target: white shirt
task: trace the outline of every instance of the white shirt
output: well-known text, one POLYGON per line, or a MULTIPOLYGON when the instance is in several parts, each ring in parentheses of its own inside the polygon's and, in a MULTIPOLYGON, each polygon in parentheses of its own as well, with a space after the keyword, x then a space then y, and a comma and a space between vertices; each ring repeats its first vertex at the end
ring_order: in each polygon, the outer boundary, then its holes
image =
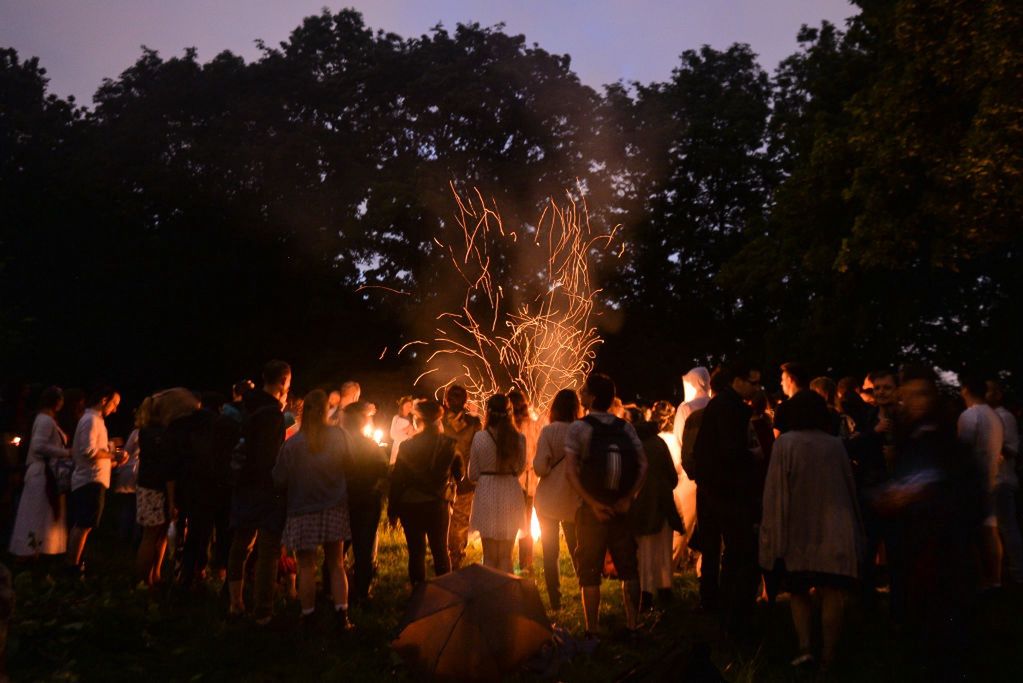
MULTIPOLYGON (((1014 415, 1002 406, 994 409, 1001 420, 1004 434, 1003 445, 1003 450, 1012 452, 1017 459, 1019 455, 1019 438, 1018 423, 1014 415)), ((1018 476, 1015 469, 1016 459, 1007 460, 1003 458, 1000 463, 997 481, 998 485, 1007 485, 1015 489, 1019 486, 1018 476)))
POLYGON ((991 407, 986 404, 977 404, 966 409, 958 418, 958 430, 959 440, 970 448, 979 465, 988 475, 989 489, 993 489, 998 482, 999 466, 1004 437, 1002 421, 991 407))
POLYGON ((111 459, 93 459, 94 453, 108 448, 109 444, 108 434, 103 416, 93 409, 87 409, 77 425, 72 444, 72 457, 75 466, 71 477, 71 489, 76 490, 87 484, 94 482, 102 484, 104 488, 109 488, 111 475, 111 459))

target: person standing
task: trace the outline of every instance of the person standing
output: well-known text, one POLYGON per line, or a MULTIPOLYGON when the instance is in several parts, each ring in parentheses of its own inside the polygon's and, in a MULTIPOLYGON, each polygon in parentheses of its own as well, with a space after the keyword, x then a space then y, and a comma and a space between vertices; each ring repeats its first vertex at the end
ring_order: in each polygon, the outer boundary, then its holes
POLYGON ((389 467, 388 460, 383 447, 362 432, 371 419, 371 406, 362 400, 345 406, 342 425, 348 437, 349 449, 345 464, 345 472, 348 494, 348 506, 351 524, 351 542, 354 561, 354 585, 350 595, 353 603, 368 600, 375 571, 377 532, 381 517, 383 492, 387 482, 389 467))
POLYGON ((688 431, 690 444, 694 441, 694 435, 698 432, 699 420, 702 416, 702 411, 710 400, 710 374, 705 367, 699 366, 692 369, 683 376, 684 399, 675 412, 672 429, 674 445, 668 443, 678 475, 678 483, 673 494, 678 513, 685 525, 685 531, 673 534, 673 566, 679 567, 687 563, 690 554, 689 545, 696 523, 696 505, 697 487, 683 467, 683 444, 686 439, 686 424, 691 424, 688 431), (690 423, 690 418, 699 413, 699 416, 690 423))
POLYGON ((190 455, 189 449, 181 444, 184 422, 200 405, 192 391, 180 387, 163 391, 143 401, 137 415, 139 427, 139 473, 136 489, 136 521, 143 531, 136 557, 137 578, 151 587, 159 583, 168 540, 169 525, 174 522, 178 531, 188 527, 185 517, 179 518, 179 512, 183 507, 183 475, 185 459, 190 455))
POLYGON ((790 430, 788 412, 793 411, 808 409, 808 404, 815 402, 810 394, 810 374, 802 364, 794 362, 786 362, 781 367, 781 387, 786 399, 776 408, 774 422, 775 437, 790 430))
POLYGON ((229 614, 239 616, 244 614, 243 585, 245 564, 254 545, 257 551, 253 594, 255 619, 258 625, 266 625, 272 617, 274 590, 286 513, 284 498, 274 485, 272 471, 285 438, 285 423, 283 411, 292 379, 291 367, 286 362, 275 360, 266 364, 262 372, 263 388, 249 392, 244 398, 245 410, 239 443, 232 456, 232 469, 235 479, 232 499, 231 522, 233 534, 228 563, 228 581, 230 601, 229 614))
POLYGON ((987 514, 980 530, 980 543, 982 550, 982 589, 1000 588, 1003 547, 999 531, 996 499, 1000 470, 999 464, 1003 457, 1004 429, 1001 418, 986 402, 987 384, 979 378, 967 377, 961 381, 960 393, 967 409, 958 417, 958 439, 970 450, 980 469, 986 476, 986 489, 988 496, 987 514))
MULTIPOLYGON (((466 408, 467 393, 463 386, 453 384, 446 389, 444 400, 446 408, 443 421, 443 432, 454 439, 456 454, 463 464, 463 476, 466 472, 472 442, 475 435, 481 428, 481 422, 479 418, 469 413, 466 408)), ((451 516, 447 542, 451 568, 455 570, 461 567, 464 560, 469 530, 469 521, 475 488, 474 484, 465 475, 457 480, 454 500, 451 510, 451 516)))
POLYGON ((283 443, 272 469, 273 482, 287 491, 287 518, 282 537, 284 546, 298 555, 298 585, 303 625, 312 626, 315 611, 317 551, 322 547, 329 572, 329 579, 336 618, 341 630, 350 630, 352 626, 348 618, 348 583, 342 560, 344 539, 351 536, 346 477, 344 465, 350 442, 346 432, 327 423, 327 396, 322 390, 314 390, 305 397, 303 404, 303 419, 298 434, 283 443))
POLYGON ((673 424, 673 432, 680 449, 683 438, 685 423, 689 416, 697 410, 705 408, 710 399, 710 372, 704 367, 698 366, 693 368, 682 377, 684 393, 683 402, 676 408, 673 424))
POLYGON ((595 640, 599 627, 600 584, 606 553, 611 553, 622 587, 627 629, 631 635, 637 629, 640 593, 636 544, 629 528, 628 513, 645 480, 647 463, 643 447, 632 426, 608 413, 615 398, 615 385, 609 376, 593 372, 587 378, 580 393, 581 404, 589 411, 586 417, 573 422, 567 434, 565 444, 567 473, 570 483, 583 502, 576 514, 577 539, 576 562, 584 613, 585 637, 595 640))
POLYGON ((754 604, 758 578, 755 525, 760 514, 758 463, 751 447, 751 409, 745 401, 752 398, 760 386, 760 372, 741 362, 729 368, 720 368, 712 378, 713 397, 703 412, 702 424, 694 445, 692 473, 697 483, 697 512, 702 558, 700 580, 701 607, 707 611, 725 607, 729 628, 742 628, 754 604))
POLYGON ((401 445, 391 476, 388 517, 392 526, 400 519, 403 528, 408 550, 408 570, 410 582, 414 588, 426 580, 426 547, 428 542, 433 560, 435 577, 449 573, 451 567, 447 550, 450 493, 454 482, 462 478, 463 464, 455 450, 455 440, 441 432, 444 409, 438 402, 428 400, 417 403, 416 410, 423 430, 401 445))
POLYGON ((524 519, 521 533, 518 542, 519 567, 522 572, 532 573, 533 561, 533 539, 530 533, 536 489, 538 479, 533 467, 541 424, 534 416, 524 393, 517 389, 509 392, 508 397, 512 404, 513 421, 516 429, 525 438, 526 448, 526 462, 525 469, 519 479, 524 498, 524 519))
POLYGON ((66 461, 71 455, 67 445, 67 437, 56 422, 56 415, 63 406, 63 391, 55 386, 42 391, 39 401, 39 411, 33 422, 28 449, 26 474, 10 543, 10 553, 21 558, 35 557, 42 555, 63 555, 67 548, 67 532, 65 522, 66 497, 58 492, 50 464, 60 459, 66 461))
POLYGON ((658 402, 654 407, 653 416, 656 421, 646 421, 633 424, 645 452, 648 465, 646 480, 630 510, 630 526, 636 540, 639 577, 641 592, 640 610, 653 609, 655 594, 661 606, 670 603, 672 595, 671 585, 673 572, 672 553, 672 532, 684 528, 675 505, 673 492, 678 482, 678 476, 666 441, 659 436, 662 431, 670 434, 675 410, 669 402, 658 402))
POLYGON ((495 394, 487 400, 485 428, 474 436, 471 446, 467 477, 477 485, 470 517, 470 528, 479 531, 483 549, 483 565, 508 573, 513 573, 512 553, 516 538, 525 521, 525 500, 518 481, 526 467, 526 439, 514 426, 511 402, 505 394, 495 394))
POLYGON ((537 486, 535 502, 541 533, 540 539, 542 544, 544 578, 551 608, 556 611, 561 609, 560 572, 559 567, 560 539, 559 526, 564 533, 567 547, 574 566, 576 545, 575 516, 580 504, 579 497, 572 488, 568 479, 564 446, 566 437, 571 424, 581 416, 581 407, 577 392, 572 389, 563 389, 556 394, 551 405, 548 423, 539 433, 534 469, 539 478, 537 486))
POLYGON ((833 662, 843 619, 845 603, 858 578, 863 541, 855 487, 848 457, 840 439, 828 433, 833 424, 826 400, 813 392, 808 392, 808 396, 787 413, 787 430, 774 444, 763 495, 763 514, 760 529, 760 563, 764 569, 775 573, 777 579, 791 594, 790 606, 801 653, 792 662, 794 666, 812 665, 811 640, 814 607, 809 591, 815 587, 821 595, 823 635, 822 666, 826 669, 833 662))
POLYGON ((120 394, 111 387, 104 386, 94 391, 88 403, 88 407, 77 425, 71 448, 74 469, 71 479, 71 492, 69 502, 71 528, 68 541, 67 559, 71 572, 80 576, 84 570, 82 556, 87 539, 91 531, 98 526, 104 507, 106 492, 110 485, 112 464, 126 458, 116 453, 116 448, 108 437, 105 418, 116 412, 120 402, 120 394))
POLYGON ((1000 535, 1005 552, 1009 577, 1015 583, 1023 583, 1023 541, 1018 520, 1016 500, 1019 490, 1019 481, 1017 470, 1020 443, 1018 423, 1014 415, 1003 405, 1004 391, 998 381, 988 380, 987 385, 986 401, 1000 418, 1003 426, 1003 447, 998 462, 998 471, 995 488, 995 507, 1000 535))

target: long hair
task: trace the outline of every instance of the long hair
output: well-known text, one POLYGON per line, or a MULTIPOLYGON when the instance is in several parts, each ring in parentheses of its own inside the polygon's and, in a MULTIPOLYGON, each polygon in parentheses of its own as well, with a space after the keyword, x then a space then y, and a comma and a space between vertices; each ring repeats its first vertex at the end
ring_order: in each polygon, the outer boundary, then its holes
POLYGON ((495 394, 488 399, 486 406, 486 428, 492 432, 497 446, 497 457, 499 465, 506 463, 518 456, 520 444, 519 439, 520 435, 514 424, 511 411, 512 406, 508 397, 503 394, 495 394))
POLYGON ((507 397, 511 404, 512 408, 513 421, 516 427, 519 428, 528 421, 530 417, 529 404, 523 392, 517 389, 513 389, 507 393, 507 397))
POLYGON ((577 392, 573 389, 562 389, 555 396, 551 404, 549 412, 549 422, 572 422, 579 418, 580 406, 580 401, 577 392))
POLYGON ((305 396, 303 406, 303 417, 300 428, 300 433, 304 434, 310 452, 315 453, 322 450, 328 427, 326 420, 327 416, 327 394, 321 390, 313 390, 305 396))

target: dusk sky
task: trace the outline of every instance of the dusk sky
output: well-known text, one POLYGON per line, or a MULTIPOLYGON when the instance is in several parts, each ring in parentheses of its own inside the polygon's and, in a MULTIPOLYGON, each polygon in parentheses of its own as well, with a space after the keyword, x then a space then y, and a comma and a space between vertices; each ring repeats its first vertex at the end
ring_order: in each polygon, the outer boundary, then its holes
POLYGON ((328 5, 333 10, 352 5, 362 12, 368 25, 408 37, 423 34, 439 22, 452 29, 459 23, 475 21, 487 26, 504 21, 507 33, 520 33, 550 52, 570 54, 573 68, 584 82, 595 87, 621 79, 647 82, 668 79, 681 51, 707 44, 720 49, 734 42, 748 42, 769 71, 796 48, 795 37, 800 24, 817 25, 823 18, 840 25, 856 10, 845 0, 525 0, 499 2, 483 0, 381 0, 334 3, 311 0, 0 0, 0 47, 14 47, 22 58, 37 56, 50 77, 50 91, 62 96, 73 94, 86 105, 104 77, 115 77, 138 58, 141 44, 159 51, 164 58, 180 55, 185 47, 195 46, 204 62, 226 48, 250 60, 259 57, 253 41, 260 38, 273 45, 286 38, 302 19, 328 5))

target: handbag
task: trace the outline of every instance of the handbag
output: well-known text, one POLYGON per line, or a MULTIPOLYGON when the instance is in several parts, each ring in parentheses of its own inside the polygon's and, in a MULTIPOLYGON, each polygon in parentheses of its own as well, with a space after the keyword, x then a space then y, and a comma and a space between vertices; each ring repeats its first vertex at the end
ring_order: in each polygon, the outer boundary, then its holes
POLYGON ((48 464, 48 468, 52 474, 56 490, 58 494, 66 494, 70 492, 71 488, 71 479, 74 468, 74 464, 72 458, 50 458, 48 464))

